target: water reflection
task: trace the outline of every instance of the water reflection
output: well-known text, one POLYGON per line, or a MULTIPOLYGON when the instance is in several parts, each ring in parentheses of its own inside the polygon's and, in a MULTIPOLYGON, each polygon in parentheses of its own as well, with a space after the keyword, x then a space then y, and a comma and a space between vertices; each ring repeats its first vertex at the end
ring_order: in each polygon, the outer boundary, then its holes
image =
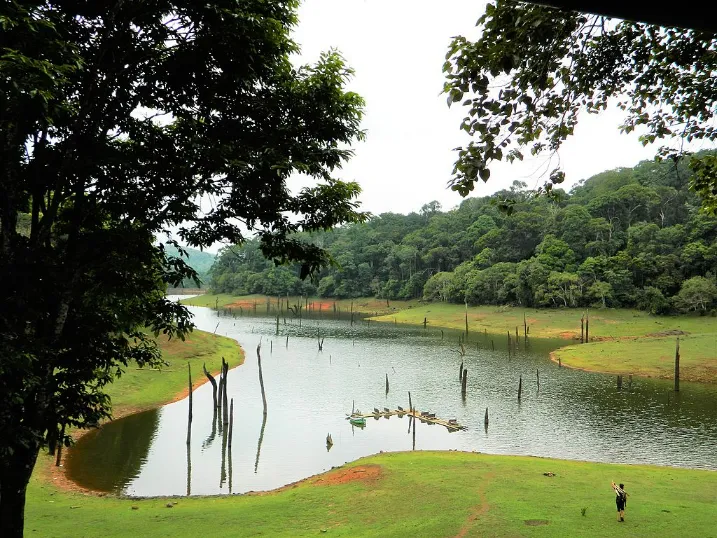
POLYGON ((66 466, 72 469, 71 478, 84 486, 94 490, 121 493, 140 472, 141 467, 147 460, 150 447, 157 433, 162 410, 154 409, 126 417, 115 421, 100 429, 88 432, 82 439, 82 449, 78 451, 73 449, 68 450, 66 466))
MULTIPOLYGON (((207 309, 193 308, 199 328, 236 338, 247 352, 246 364, 233 371, 227 394, 236 401, 237 419, 232 426, 233 445, 228 447, 228 426, 214 407, 211 384, 205 384, 194 392, 195 416, 192 433, 203 442, 192 443, 187 461, 181 431, 186 429, 186 401, 166 406, 160 411, 116 421, 82 439, 70 452, 68 470, 70 477, 91 488, 134 495, 210 494, 272 489, 381 450, 454 449, 603 461, 717 468, 717 390, 711 386, 687 384, 667 402, 671 382, 636 378, 617 392, 615 378, 561 368, 547 360, 547 353, 562 343, 555 341, 513 339, 521 343, 508 360, 506 336, 495 338, 480 332, 463 340, 459 332, 437 330, 336 319, 281 321, 276 337, 276 318, 221 315, 207 309), (424 424, 417 434, 418 420, 408 418, 408 430, 398 417, 368 421, 364 428, 356 427, 344 419, 354 404, 362 409, 403 406, 436 413, 443 418, 455 418, 469 429, 451 434, 442 426, 424 424), (261 340, 272 352, 262 359, 262 381, 272 408, 272 421, 266 421, 255 349, 261 340), (455 374, 461 362, 468 371, 464 396, 461 382, 455 374), (333 447, 325 451, 327 431, 332 433, 333 447), (187 466, 187 482, 175 470, 187 466), (324 352, 318 350, 317 336, 320 328, 324 352), (459 339, 464 345, 464 355, 459 354, 459 339), (518 401, 519 383, 523 391, 518 401)), ((236 357, 228 357, 230 364, 236 364, 236 357)))

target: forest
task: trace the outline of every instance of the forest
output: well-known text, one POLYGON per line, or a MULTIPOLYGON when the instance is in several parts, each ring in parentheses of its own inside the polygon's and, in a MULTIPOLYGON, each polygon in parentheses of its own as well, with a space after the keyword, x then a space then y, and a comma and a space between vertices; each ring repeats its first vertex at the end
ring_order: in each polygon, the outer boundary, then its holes
POLYGON ((568 192, 556 190, 552 196, 537 196, 520 182, 490 196, 467 198, 456 208, 444 212, 437 202, 427 203, 418 211, 407 215, 384 213, 365 223, 353 224, 301 238, 328 249, 335 263, 312 280, 300 280, 298 267, 274 264, 263 257, 256 240, 223 249, 209 273, 211 290, 220 294, 313 295, 341 298, 373 296, 390 300, 418 298, 458 303, 539 307, 634 307, 658 314, 693 310, 705 313, 717 307, 717 219, 700 212, 700 200, 689 188, 692 173, 684 161, 644 161, 634 167, 607 171, 580 182, 568 192))

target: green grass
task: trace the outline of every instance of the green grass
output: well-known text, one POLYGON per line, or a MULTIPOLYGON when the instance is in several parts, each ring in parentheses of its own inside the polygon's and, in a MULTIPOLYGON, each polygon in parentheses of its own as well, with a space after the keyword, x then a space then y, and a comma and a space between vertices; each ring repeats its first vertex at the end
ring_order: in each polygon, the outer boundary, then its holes
MULTIPOLYGON (((580 320, 584 310, 578 309, 526 309, 515 307, 480 306, 468 308, 469 331, 483 332, 486 328, 489 333, 504 334, 509 330, 514 333, 516 325, 519 330, 519 335, 523 335, 523 314, 530 328, 530 336, 536 338, 580 338, 581 330, 580 320)), ((589 314, 590 338, 610 338, 626 336, 640 336, 667 331, 680 330, 690 333, 700 333, 717 332, 717 319, 708 317, 690 316, 653 316, 641 311, 625 309, 592 309, 589 314)), ((465 330, 465 306, 443 303, 429 303, 402 311, 390 316, 379 317, 378 320, 391 321, 395 318, 399 323, 422 324, 425 317, 429 326, 465 330)))
POLYGON ((717 500, 717 472, 654 467, 601 464, 523 457, 512 457, 450 452, 418 452, 375 455, 346 466, 380 465, 380 476, 370 480, 328 485, 326 475, 268 495, 259 495, 139 500, 66 493, 36 478, 31 482, 26 517, 26 536, 59 537, 109 537, 144 536, 181 538, 209 535, 220 537, 263 536, 313 536, 325 533, 330 536, 433 537, 464 536, 701 536, 717 536, 713 511, 717 500), (618 523, 610 481, 625 482, 629 496, 625 523, 618 523), (530 520, 548 522, 538 527, 525 524, 530 520), (556 473, 554 477, 545 477, 544 472, 556 473), (178 502, 168 509, 167 502, 178 502))
MULTIPOLYGON (((624 339, 567 346, 554 352, 553 356, 556 361, 559 357, 564 366, 616 374, 629 374, 673 379, 676 341, 675 336, 624 339)), ((685 381, 714 382, 717 378, 717 333, 680 336, 680 378, 685 381)))
POLYGON ((111 397, 115 416, 159 406, 172 400, 188 390, 187 363, 192 362, 192 378, 195 386, 207 380, 202 371, 202 365, 206 363, 207 370, 214 375, 221 370, 221 357, 225 358, 232 368, 243 362, 243 352, 235 340, 201 331, 195 330, 186 336, 185 341, 177 339, 167 340, 164 336, 160 341, 163 359, 169 364, 159 370, 129 366, 118 381, 109 386, 107 392, 111 397))

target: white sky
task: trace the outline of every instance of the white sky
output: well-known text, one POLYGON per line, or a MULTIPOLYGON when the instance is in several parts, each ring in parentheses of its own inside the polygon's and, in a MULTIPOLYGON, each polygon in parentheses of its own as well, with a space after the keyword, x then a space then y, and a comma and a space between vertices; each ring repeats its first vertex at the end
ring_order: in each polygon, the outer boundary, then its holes
MULTIPOLYGON (((458 128, 465 113, 462 106, 447 107, 445 95, 441 93, 444 80, 442 66, 452 36, 464 35, 470 39, 476 39, 475 21, 483 14, 486 2, 479 0, 444 0, 440 2, 421 0, 304 0, 299 12, 299 23, 293 37, 302 47, 301 63, 315 62, 321 51, 337 48, 357 74, 348 87, 366 99, 366 112, 362 127, 367 130, 367 140, 355 146, 355 157, 337 174, 341 179, 357 181, 362 187, 362 209, 377 215, 384 212, 408 213, 433 200, 439 200, 445 211, 459 204, 463 198, 447 188, 455 158, 452 148, 468 144, 472 138, 458 128)), ((567 191, 576 182, 608 169, 633 166, 640 161, 654 156, 658 146, 643 147, 634 135, 621 135, 617 129, 621 117, 619 109, 596 115, 584 115, 571 138, 558 153, 567 178, 563 186, 567 191)), ((544 161, 526 158, 522 163, 492 165, 490 181, 476 185, 473 196, 484 196, 508 186, 517 178, 532 187, 540 185, 546 180, 544 161)))
MULTIPOLYGON (((296 63, 314 63, 322 52, 334 48, 340 51, 356 75, 348 87, 366 100, 365 116, 361 127, 367 131, 367 140, 356 144, 354 158, 336 175, 342 179, 356 181, 362 186, 361 209, 377 215, 385 212, 408 213, 433 200, 438 200, 446 211, 462 202, 461 196, 447 188, 455 158, 454 147, 468 144, 472 138, 458 128, 465 113, 463 106, 448 108, 442 90, 444 79, 442 67, 451 37, 462 34, 473 41, 477 36, 476 21, 484 12, 486 0, 444 0, 440 2, 423 0, 303 0, 293 37, 303 50, 296 63)), ((635 134, 619 134, 622 112, 614 108, 599 115, 583 115, 574 135, 563 146, 559 153, 560 163, 566 174, 565 191, 580 180, 610 169, 633 166, 640 161, 653 158, 658 146, 643 147, 635 134)), ((472 196, 484 196, 511 185, 514 180, 524 181, 532 188, 543 184, 547 176, 546 158, 532 159, 526 156, 525 162, 491 164, 491 179, 486 183, 478 182, 472 196)), ((297 189, 307 182, 299 176, 290 179, 290 188, 297 189)), ((217 244, 206 250, 215 252, 222 246, 217 244)))

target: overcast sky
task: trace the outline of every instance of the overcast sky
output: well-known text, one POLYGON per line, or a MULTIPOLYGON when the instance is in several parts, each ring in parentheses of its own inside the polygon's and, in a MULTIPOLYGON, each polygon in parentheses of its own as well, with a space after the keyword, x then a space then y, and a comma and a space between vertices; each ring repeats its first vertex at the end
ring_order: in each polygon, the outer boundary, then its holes
MULTIPOLYGON (((463 198, 447 188, 455 158, 452 148, 469 143, 470 137, 458 128, 465 113, 459 105, 449 109, 441 92, 444 79, 441 69, 452 36, 462 35, 475 40, 477 33, 475 23, 484 11, 486 2, 478 0, 445 0, 441 2, 417 0, 304 0, 299 12, 300 21, 293 38, 301 45, 303 63, 314 62, 322 51, 337 48, 357 74, 348 87, 366 99, 366 112, 362 127, 367 130, 367 141, 356 144, 356 155, 338 175, 345 180, 356 180, 362 187, 362 209, 377 214, 387 211, 405 213, 418 210, 427 202, 438 200, 446 210, 458 205, 463 198)), ((629 166, 653 157, 657 147, 643 147, 634 135, 621 135, 617 129, 621 117, 619 109, 582 118, 572 139, 564 145, 558 156, 567 178, 564 188, 607 169, 629 166)), ((488 183, 477 185, 474 195, 482 196, 508 186, 517 178, 532 187, 543 184, 544 160, 526 160, 520 164, 491 166, 492 175, 488 183)))

